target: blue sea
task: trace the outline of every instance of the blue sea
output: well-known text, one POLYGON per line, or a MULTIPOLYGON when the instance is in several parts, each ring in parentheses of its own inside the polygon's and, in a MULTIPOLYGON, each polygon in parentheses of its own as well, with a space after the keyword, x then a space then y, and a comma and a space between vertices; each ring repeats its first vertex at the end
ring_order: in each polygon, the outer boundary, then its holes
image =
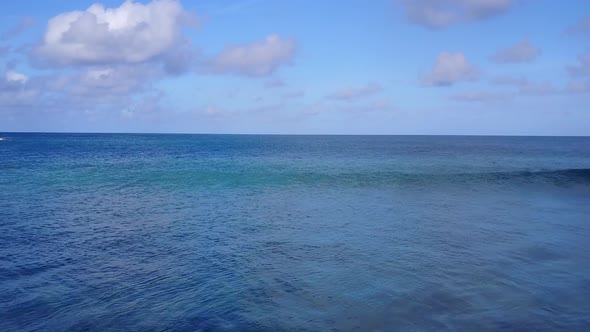
POLYGON ((6 140, 0 141, 0 331, 590 331, 590 138, 562 137, 191 135, 161 134, 56 134, 0 133, 6 140))

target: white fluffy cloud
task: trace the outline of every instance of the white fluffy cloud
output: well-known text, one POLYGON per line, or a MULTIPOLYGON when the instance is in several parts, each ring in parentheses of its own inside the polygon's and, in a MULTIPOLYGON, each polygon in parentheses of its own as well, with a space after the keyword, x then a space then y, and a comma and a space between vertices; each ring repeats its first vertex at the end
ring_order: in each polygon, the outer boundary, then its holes
POLYGON ((296 43, 292 40, 288 39, 284 39, 274 33, 262 41, 249 44, 238 45, 226 47, 223 51, 208 62, 206 66, 206 70, 212 73, 223 73, 250 76, 266 76, 272 74, 279 66, 291 63, 296 51, 296 43))
POLYGON ((379 93, 382 89, 381 85, 374 83, 369 83, 364 86, 360 87, 356 87, 346 88, 339 90, 327 96, 327 98, 332 99, 338 100, 349 101, 354 99, 368 96, 374 94, 379 93))
POLYGON ((470 64, 464 54, 460 52, 453 53, 449 52, 442 52, 437 57, 433 68, 430 74, 423 78, 423 84, 427 86, 449 86, 462 81, 472 81, 478 79, 478 68, 470 64))
POLYGON ((51 63, 65 65, 97 65, 117 63, 122 64, 138 63, 148 61, 165 56, 181 43, 182 39, 181 32, 183 25, 187 24, 190 15, 186 13, 180 3, 174 0, 157 0, 144 4, 128 0, 117 8, 106 8, 100 4, 94 4, 84 11, 76 11, 64 13, 50 19, 42 44, 35 49, 35 55, 51 63))
POLYGON ((512 6, 513 0, 400 0, 405 8, 407 18, 412 22, 433 29, 439 29, 449 26, 453 24, 483 19, 498 15, 507 11, 512 6))
POLYGON ((541 53, 541 50, 533 45, 527 40, 523 40, 508 48, 498 51, 491 59, 495 62, 502 63, 525 63, 534 61, 541 53))

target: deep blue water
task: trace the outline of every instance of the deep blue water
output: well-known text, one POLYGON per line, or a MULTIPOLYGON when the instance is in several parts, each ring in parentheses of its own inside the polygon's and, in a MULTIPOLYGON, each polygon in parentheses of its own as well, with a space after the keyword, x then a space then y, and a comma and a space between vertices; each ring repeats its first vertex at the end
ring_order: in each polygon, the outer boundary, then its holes
POLYGON ((590 331, 590 138, 496 137, 346 136, 139 135, 131 134, 3 134, 8 139, 0 142, 0 331, 325 331, 329 330, 396 331, 590 331))

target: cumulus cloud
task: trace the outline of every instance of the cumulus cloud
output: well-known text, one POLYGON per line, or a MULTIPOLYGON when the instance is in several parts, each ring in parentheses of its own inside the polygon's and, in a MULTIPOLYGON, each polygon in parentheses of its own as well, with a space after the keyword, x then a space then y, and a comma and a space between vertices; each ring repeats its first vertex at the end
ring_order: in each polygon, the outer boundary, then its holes
POLYGON ((230 74, 248 76, 268 76, 275 72, 280 66, 291 63, 297 49, 296 44, 293 40, 281 38, 279 35, 273 34, 260 41, 250 44, 235 45, 227 47, 220 53, 207 62, 206 67, 207 72, 221 74, 230 74))
POLYGON ((406 12, 407 19, 412 22, 426 27, 432 29, 438 29, 447 27, 454 24, 484 19, 499 15, 509 10, 513 2, 512 0, 400 0, 406 12))
POLYGON ((499 51, 491 57, 493 61, 499 63, 525 63, 534 61, 541 53, 541 50, 533 45, 527 40, 523 40, 508 48, 499 51))
POLYGON ((423 84, 427 86, 449 86, 461 81, 472 81, 478 79, 478 68, 470 64, 465 56, 460 52, 453 53, 449 52, 442 52, 437 57, 433 68, 430 74, 423 78, 423 84))
POLYGON ((505 101, 511 98, 511 94, 497 92, 477 91, 466 91, 450 96, 453 100, 462 102, 481 103, 487 103, 494 102, 505 101))
POLYGON ((566 33, 570 34, 571 35, 590 35, 590 16, 583 16, 573 25, 569 27, 566 29, 566 33))
MULTIPOLYGON (((42 41, 29 52, 34 64, 53 68, 49 75, 27 78, 12 75, 11 80, 28 83, 18 83, 24 87, 19 90, 21 104, 41 110, 56 108, 75 113, 99 110, 109 113, 113 110, 119 110, 126 105, 134 105, 134 115, 139 110, 150 110, 146 105, 136 106, 136 100, 154 91, 153 82, 170 74, 178 74, 187 70, 193 62, 193 50, 189 42, 183 35, 183 29, 196 23, 194 16, 184 10, 178 0, 155 0, 146 3, 127 0, 118 7, 107 8, 100 4, 93 4, 87 10, 67 12, 49 19, 42 41)), ((9 104, 10 100, 3 98, 0 107, 9 104)))
POLYGON ((3 39, 9 39, 15 37, 28 29, 36 23, 35 19, 31 17, 23 17, 17 24, 1 33, 2 40, 3 39))
POLYGON ((182 32, 182 27, 190 23, 191 16, 186 12, 178 1, 172 0, 157 0, 144 4, 128 0, 117 8, 106 8, 100 4, 94 4, 84 11, 76 11, 64 13, 50 19, 45 34, 42 44, 35 49, 33 54, 38 60, 60 65, 86 65, 129 64, 145 62, 169 56, 183 43, 182 32))
POLYGON ((351 101, 351 100, 364 97, 378 93, 382 91, 382 86, 378 84, 374 83, 369 83, 364 86, 360 87, 354 87, 346 88, 338 90, 333 93, 328 95, 327 98, 330 99, 346 101, 351 101))

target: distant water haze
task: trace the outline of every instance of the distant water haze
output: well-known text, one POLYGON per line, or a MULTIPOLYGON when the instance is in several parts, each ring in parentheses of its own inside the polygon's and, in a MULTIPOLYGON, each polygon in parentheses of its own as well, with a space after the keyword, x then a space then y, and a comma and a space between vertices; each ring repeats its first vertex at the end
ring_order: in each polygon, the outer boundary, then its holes
POLYGON ((0 148, 0 331, 108 331, 276 331, 285 330, 446 331, 496 331, 500 330, 585 331, 590 325, 590 217, 590 138, 566 137, 173 135, 145 134, 39 134, 3 133, 0 148))

